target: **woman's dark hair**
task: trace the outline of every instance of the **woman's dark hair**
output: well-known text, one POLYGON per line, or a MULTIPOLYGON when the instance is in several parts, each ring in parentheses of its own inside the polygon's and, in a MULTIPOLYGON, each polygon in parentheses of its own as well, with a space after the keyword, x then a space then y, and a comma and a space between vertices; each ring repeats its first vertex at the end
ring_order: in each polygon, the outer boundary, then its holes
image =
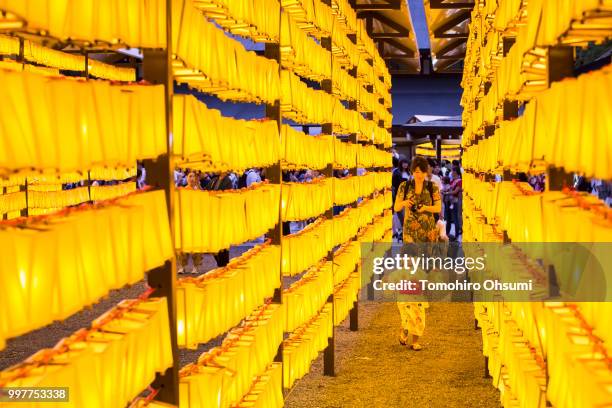
POLYGON ((421 156, 416 156, 412 159, 411 168, 410 166, 411 172, 414 172, 417 168, 421 171, 425 173, 428 171, 429 164, 426 158, 425 158, 421 156))
POLYGON ((399 160, 398 165, 397 167, 401 170, 403 170, 403 165, 404 163, 409 164, 408 160, 405 158, 403 158, 399 160))

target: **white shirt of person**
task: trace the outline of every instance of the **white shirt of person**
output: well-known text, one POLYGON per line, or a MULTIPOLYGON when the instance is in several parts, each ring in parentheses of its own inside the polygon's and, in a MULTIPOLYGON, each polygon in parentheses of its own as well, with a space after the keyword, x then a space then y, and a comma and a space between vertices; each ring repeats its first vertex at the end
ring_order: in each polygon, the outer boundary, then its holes
POLYGON ((246 179, 246 186, 248 187, 254 183, 262 182, 260 174, 255 170, 252 169, 247 172, 246 179))
POLYGON ((440 177, 434 174, 432 174, 430 178, 430 181, 437 185, 438 189, 438 191, 442 191, 442 183, 440 177))

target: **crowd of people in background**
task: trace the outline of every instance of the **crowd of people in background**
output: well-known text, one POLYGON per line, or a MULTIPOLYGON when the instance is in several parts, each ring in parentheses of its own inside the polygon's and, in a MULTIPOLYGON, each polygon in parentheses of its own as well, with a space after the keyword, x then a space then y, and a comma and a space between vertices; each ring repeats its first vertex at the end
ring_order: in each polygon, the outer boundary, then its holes
MULTIPOLYGON (((428 169, 426 179, 436 185, 437 189, 440 193, 441 197, 441 210, 439 214, 434 214, 435 220, 445 225, 444 229, 447 237, 451 240, 455 240, 462 234, 462 183, 461 176, 462 172, 460 162, 456 160, 452 161, 445 160, 439 161, 432 159, 428 159, 428 169)), ((395 202, 397 193, 402 182, 412 180, 412 175, 410 169, 410 163, 406 158, 394 156, 394 168, 392 174, 392 185, 393 201, 395 202)), ((394 237, 398 240, 402 240, 402 232, 405 214, 403 210, 396 213, 394 217, 394 237)))

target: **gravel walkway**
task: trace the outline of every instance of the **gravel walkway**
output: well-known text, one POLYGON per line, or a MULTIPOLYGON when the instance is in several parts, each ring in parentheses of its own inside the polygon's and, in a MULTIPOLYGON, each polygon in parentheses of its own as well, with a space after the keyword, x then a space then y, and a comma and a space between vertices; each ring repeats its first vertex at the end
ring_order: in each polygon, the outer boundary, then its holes
POLYGON ((359 305, 360 328, 358 332, 349 332, 347 321, 336 330, 336 377, 323 377, 321 356, 314 362, 310 373, 298 382, 288 395, 285 406, 289 408, 380 408, 408 408, 499 407, 499 393, 491 384, 490 379, 484 379, 484 359, 481 352, 481 333, 474 330, 473 306, 469 303, 434 303, 428 311, 426 330, 421 342, 425 349, 419 352, 411 351, 398 344, 399 313, 395 303, 364 302, 359 305))

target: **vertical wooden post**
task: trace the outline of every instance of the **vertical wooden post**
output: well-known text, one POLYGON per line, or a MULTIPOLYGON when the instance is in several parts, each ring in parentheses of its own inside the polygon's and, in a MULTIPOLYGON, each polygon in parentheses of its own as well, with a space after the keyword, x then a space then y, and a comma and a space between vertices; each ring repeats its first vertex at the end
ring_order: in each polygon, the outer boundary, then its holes
MULTIPOLYGON (((325 376, 335 376, 335 327, 332 323, 332 333, 328 340, 328 345, 324 351, 323 372, 325 376)), ((333 83, 331 78, 321 81, 321 89, 329 94, 333 94, 333 83)), ((332 41, 331 37, 323 37, 321 40, 321 46, 325 49, 329 51, 331 56, 332 46, 332 41)), ((322 124, 322 133, 333 136, 333 124, 331 122, 322 124)), ((329 163, 323 172, 326 177, 333 178, 333 163, 329 163)), ((333 290, 327 301, 332 307, 332 321, 336 313, 333 300, 334 295, 333 290)), ((332 276, 335 276, 333 264, 333 251, 328 252, 328 260, 332 262, 332 276)), ((333 218, 333 202, 332 208, 326 211, 325 216, 328 220, 333 218)), ((330 58, 331 75, 333 78, 333 54, 330 58)), ((323 0, 324 3, 331 6, 331 0, 323 0)), ((334 190, 332 185, 332 198, 334 195, 334 190)), ((335 153, 335 143, 333 148, 335 153)))
MULTIPOLYGON (((0 186, 0 195, 2 195, 6 194, 6 190, 4 186, 0 186)), ((0 220, 6 220, 7 218, 7 214, 3 213, 1 214, 0 215, 0 220)))
MULTIPOLYGON (((280 197, 278 204, 278 222, 268 234, 271 240, 271 245, 278 245, 281 252, 279 270, 279 287, 275 289, 272 300, 273 303, 282 305, 283 285, 284 278, 282 268, 282 242, 283 232, 282 203, 282 169, 280 159, 279 161, 266 169, 266 176, 272 184, 278 184, 280 197)), ((279 134, 279 138, 282 138, 282 115, 280 107, 280 100, 276 100, 273 104, 267 104, 265 112, 266 117, 277 122, 277 129, 279 134)), ((282 70, 280 48, 280 43, 266 43, 264 53, 265 57, 277 61, 279 68, 279 79, 282 70)), ((283 342, 279 346, 273 362, 283 362, 283 342)), ((282 32, 282 10, 279 20, 279 32, 282 32)), ((284 364, 281 365, 282 377, 284 379, 284 364)), ((285 394, 284 383, 283 379, 283 394, 285 394)))
POLYGON ((506 56, 516 41, 516 39, 512 37, 504 37, 502 41, 503 41, 503 56, 506 56))
POLYGON ((518 117, 518 101, 512 101, 504 100, 503 105, 503 120, 510 120, 514 119, 518 117))
MULTIPOLYGON (((554 82, 559 81, 565 78, 574 76, 573 68, 574 66, 574 51, 573 47, 567 46, 557 46, 548 48, 548 79, 549 85, 554 82)), ((563 168, 552 167, 548 169, 546 177, 546 190, 554 190, 559 191, 565 187, 569 187, 573 185, 573 174, 565 172, 563 168)))
POLYGON ((89 52, 87 51, 85 52, 84 67, 84 75, 87 80, 90 78, 89 71, 89 52))
MULTIPOLYGON (((171 16, 172 6, 172 0, 166 0, 166 49, 160 50, 143 50, 143 73, 144 79, 154 84, 163 84, 165 89, 166 153, 154 160, 145 160, 143 164, 147 172, 147 182, 155 189, 165 190, 167 209, 170 225, 172 245, 174 246, 174 219, 173 214, 174 180, 173 176, 174 166, 172 158, 173 138, 172 106, 173 94, 172 57, 172 20, 171 16)), ((169 368, 162 374, 157 374, 152 386, 159 390, 156 399, 167 403, 178 405, 179 401, 179 358, 177 337, 176 292, 176 260, 174 256, 161 266, 149 272, 147 278, 149 285, 155 289, 153 296, 163 296, 167 297, 173 362, 173 366, 169 368)))
POLYGON ((570 46, 555 46, 553 47, 549 47, 548 52, 548 79, 549 87, 551 83, 559 81, 565 78, 574 76, 574 49, 570 46))
POLYGON ((20 192, 24 192, 25 196, 25 208, 20 210, 20 216, 25 217, 29 216, 29 206, 28 187, 28 183, 27 178, 25 178, 24 185, 21 185, 19 190, 20 192))

